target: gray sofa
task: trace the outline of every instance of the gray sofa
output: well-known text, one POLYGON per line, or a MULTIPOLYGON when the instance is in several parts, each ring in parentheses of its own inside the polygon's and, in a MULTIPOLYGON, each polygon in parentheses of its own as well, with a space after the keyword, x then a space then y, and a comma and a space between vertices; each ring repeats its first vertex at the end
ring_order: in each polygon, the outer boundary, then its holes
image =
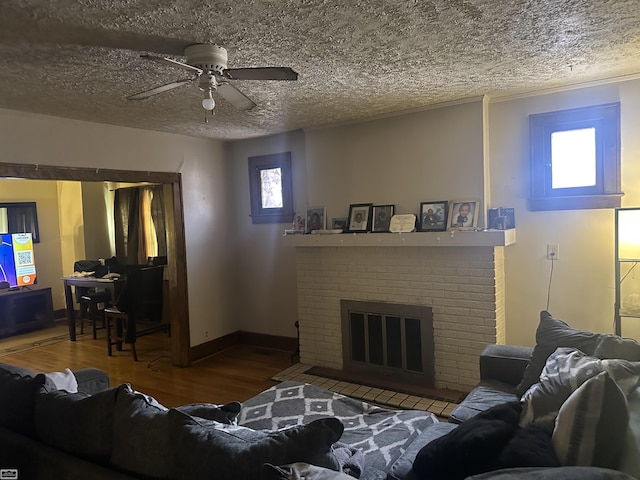
POLYGON ((16 469, 20 479, 121 479, 136 478, 197 479, 201 478, 278 480, 291 478, 393 480, 443 479, 494 480, 531 479, 589 480, 606 479, 628 480, 638 476, 639 449, 640 345, 631 340, 577 330, 542 311, 535 348, 491 345, 479 356, 481 382, 454 411, 449 422, 440 422, 430 413, 413 410, 393 410, 374 406, 306 384, 285 381, 244 402, 224 405, 196 404, 168 410, 151 398, 124 385, 110 388, 106 373, 94 368, 74 372, 80 394, 60 391, 48 376, 0 363, 0 468, 16 469), (592 436, 598 451, 578 466, 556 459, 555 448, 564 456, 562 439, 554 444, 554 436, 571 424, 571 415, 574 396, 584 405, 585 390, 613 408, 602 410, 589 400, 591 431, 580 431, 580 438, 592 436), (525 445, 524 456, 513 444, 525 445), (492 430, 498 422, 501 431, 492 430))
POLYGON ((542 310, 536 334, 536 347, 488 345, 480 356, 480 382, 452 413, 449 423, 440 423, 424 431, 392 467, 389 477, 395 480, 440 479, 466 478, 470 480, 553 479, 580 480, 640 478, 640 343, 609 334, 598 334, 573 328, 542 310), (518 422, 505 443, 510 449, 501 444, 495 425, 505 426, 506 415, 514 411, 518 422), (592 446, 592 452, 567 452, 569 444, 592 446), (418 468, 421 451, 426 467, 418 468), (570 436, 562 436, 567 429, 570 436))

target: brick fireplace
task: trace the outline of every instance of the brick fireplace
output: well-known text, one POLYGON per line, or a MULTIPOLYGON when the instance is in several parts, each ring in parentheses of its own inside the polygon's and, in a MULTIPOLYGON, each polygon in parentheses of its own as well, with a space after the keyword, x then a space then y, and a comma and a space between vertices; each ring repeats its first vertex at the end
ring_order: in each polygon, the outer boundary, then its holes
POLYGON ((469 391, 479 380, 478 357, 483 348, 489 343, 504 343, 504 246, 515 242, 515 231, 507 232, 457 232, 454 238, 449 233, 375 234, 346 235, 318 235, 290 236, 289 243, 296 248, 298 317, 300 328, 300 360, 304 364, 335 369, 343 369, 341 307, 341 300, 371 301, 431 307, 433 314, 433 341, 435 364, 435 387, 461 391, 469 391))

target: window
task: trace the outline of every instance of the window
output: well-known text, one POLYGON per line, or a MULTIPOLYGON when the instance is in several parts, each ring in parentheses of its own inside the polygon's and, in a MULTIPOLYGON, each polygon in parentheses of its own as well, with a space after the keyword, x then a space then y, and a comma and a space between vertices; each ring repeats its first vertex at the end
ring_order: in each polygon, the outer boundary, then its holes
POLYGON ((557 210, 619 207, 621 194, 620 189, 620 103, 608 104, 530 115, 531 167, 531 196, 529 203, 529 210, 557 210))
POLYGON ((292 222, 294 214, 293 207, 291 164, 291 152, 277 154, 249 157, 249 169, 252 223, 256 224, 261 223, 287 223, 292 222))

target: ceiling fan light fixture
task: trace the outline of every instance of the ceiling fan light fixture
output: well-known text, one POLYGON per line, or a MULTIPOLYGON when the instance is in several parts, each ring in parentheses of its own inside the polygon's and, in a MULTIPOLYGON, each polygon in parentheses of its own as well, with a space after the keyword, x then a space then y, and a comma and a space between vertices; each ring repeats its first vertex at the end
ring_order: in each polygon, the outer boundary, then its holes
POLYGON ((212 95, 212 89, 209 89, 204 91, 204 97, 202 101, 202 106, 205 110, 212 111, 215 107, 215 102, 212 95))

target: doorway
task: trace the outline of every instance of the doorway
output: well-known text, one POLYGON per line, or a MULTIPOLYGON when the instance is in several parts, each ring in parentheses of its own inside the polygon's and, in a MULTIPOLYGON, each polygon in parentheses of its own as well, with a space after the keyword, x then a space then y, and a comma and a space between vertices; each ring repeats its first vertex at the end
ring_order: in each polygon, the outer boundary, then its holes
POLYGON ((166 196, 165 202, 167 229, 167 251, 168 263, 167 267, 169 317, 171 321, 171 357, 173 366, 186 367, 190 364, 189 320, 187 294, 186 257, 181 177, 179 173, 101 169, 90 168, 0 163, 0 177, 7 177, 19 179, 94 182, 112 182, 131 183, 148 182, 166 185, 172 193, 166 196))

